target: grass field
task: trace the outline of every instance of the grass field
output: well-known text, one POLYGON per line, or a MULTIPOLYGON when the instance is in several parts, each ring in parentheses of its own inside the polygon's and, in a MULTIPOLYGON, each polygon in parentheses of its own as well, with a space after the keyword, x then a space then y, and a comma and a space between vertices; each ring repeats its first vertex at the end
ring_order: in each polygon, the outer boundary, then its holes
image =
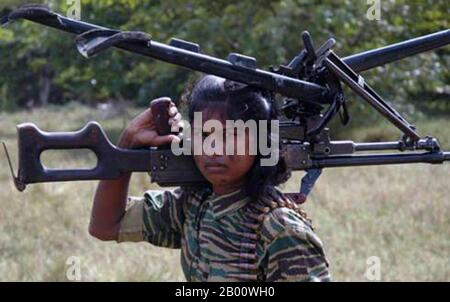
MULTIPOLYGON (((316 231, 325 243, 334 280, 339 281, 366 281, 367 259, 372 256, 380 257, 381 281, 450 281, 450 166, 417 164, 405 166, 331 169, 324 172, 305 207, 316 226, 316 231)), ((64 281, 71 257, 78 257, 82 281, 184 281, 179 264, 179 251, 154 247, 145 243, 131 243, 121 244, 101 242, 89 236, 87 230, 91 205, 96 182, 80 182, 30 185, 23 194, 16 191, 11 181, 6 159, 2 149, 0 175, 1 206, 0 213, 0 281, 64 281)), ((127 115, 107 119, 100 111, 74 104, 63 107, 57 107, 13 114, 0 113, 0 140, 6 141, 15 166, 17 158, 16 136, 15 125, 24 122, 34 122, 42 129, 50 131, 77 130, 90 120, 97 120, 102 124, 114 141, 124 125, 137 111, 131 109, 127 115)), ((441 119, 416 123, 422 134, 432 134, 439 138, 443 146, 450 150, 450 119, 441 119)), ((383 125, 349 132, 353 139, 368 139, 380 136, 395 139, 397 134, 383 125)), ((147 174, 133 175, 130 195, 139 195, 145 190, 156 187, 150 183, 147 174)), ((52 161, 65 167, 87 163, 81 154, 72 156, 56 154, 52 161)), ((297 190, 301 173, 296 173, 283 189, 287 192, 297 190)))

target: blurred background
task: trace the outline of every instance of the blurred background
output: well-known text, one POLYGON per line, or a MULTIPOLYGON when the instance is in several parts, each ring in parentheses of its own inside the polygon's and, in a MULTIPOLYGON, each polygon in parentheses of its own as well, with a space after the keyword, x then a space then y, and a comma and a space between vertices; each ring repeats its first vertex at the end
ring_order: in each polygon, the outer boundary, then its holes
MULTIPOLYGON (((155 41, 167 42, 172 36, 198 43, 204 53, 224 58, 232 51, 255 57, 261 69, 288 63, 302 48, 300 36, 303 30, 309 30, 317 46, 332 36, 338 41, 334 51, 344 56, 427 34, 448 28, 450 5, 446 0, 401 1, 381 0, 380 21, 369 20, 366 15, 371 5, 365 1, 331 0, 239 1, 171 0, 167 1, 99 0, 80 0, 81 20, 121 30, 138 30, 150 33, 155 41)), ((324 172, 305 207, 326 247, 334 279, 338 281, 367 281, 366 273, 373 255, 380 260, 381 281, 450 281, 450 189, 448 165, 418 165, 332 169, 324 172)), ((120 51, 109 51, 87 61, 76 50, 73 36, 29 22, 20 21, 0 29, 0 140, 7 142, 14 165, 17 159, 16 124, 31 121, 46 131, 71 131, 79 129, 91 120, 99 121, 114 143, 126 124, 154 98, 166 95, 179 102, 200 75, 196 72, 120 51)), ((122 281, 184 281, 180 268, 178 251, 157 248, 145 243, 131 244, 104 243, 89 237, 87 227, 96 182, 86 182, 31 185, 24 193, 17 192, 12 183, 5 155, 1 151, 0 186, 0 281, 66 281, 73 257, 79 260, 81 280, 122 281)), ((417 125, 420 134, 436 136, 446 150, 450 149, 450 47, 445 47, 363 73, 366 80, 397 109, 417 125)), ((332 124, 332 138, 365 141, 397 140, 401 134, 349 91, 351 122, 345 129, 337 122, 332 124)), ((45 152, 43 161, 52 167, 91 166, 96 160, 84 152, 45 152)), ((157 188, 145 173, 133 174, 130 195, 141 195, 145 190, 157 188)), ((38 1, 66 16, 75 1, 38 1)), ((4 15, 28 1, 5 0, 0 5, 0 16, 4 15)), ((300 171, 282 189, 287 192, 298 191, 300 171)))

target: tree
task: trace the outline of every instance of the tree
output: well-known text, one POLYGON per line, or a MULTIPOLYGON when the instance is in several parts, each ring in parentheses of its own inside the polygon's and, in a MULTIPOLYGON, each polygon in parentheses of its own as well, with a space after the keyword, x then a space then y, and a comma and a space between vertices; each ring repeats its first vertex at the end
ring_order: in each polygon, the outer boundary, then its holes
MULTIPOLYGON (((256 57, 260 68, 286 63, 301 50, 300 34, 305 29, 309 30, 317 46, 332 35, 337 41, 336 52, 343 56, 448 28, 448 2, 444 0, 425 1, 385 0, 381 2, 381 21, 371 21, 366 18, 368 6, 365 1, 347 1, 324 0, 319 1, 297 0, 216 1, 194 0, 185 1, 177 0, 156 1, 130 0, 82 0, 81 16, 84 21, 126 30, 139 30, 151 33, 154 40, 166 42, 173 36, 199 43, 203 52, 224 58, 232 51, 256 57)), ((199 74, 178 67, 118 51, 110 51, 87 61, 76 52, 72 36, 28 22, 19 22, 7 28, 0 28, 0 68, 4 71, 0 76, 0 92, 2 109, 23 106, 32 100, 43 105, 47 102, 60 103, 75 100, 91 103, 113 99, 127 100, 145 106, 151 98, 163 95, 178 99, 188 83, 199 74)), ((367 72, 365 76, 381 94, 385 96, 403 111, 413 114, 415 109, 432 110, 437 108, 449 113, 449 48, 428 53, 367 72)), ((361 113, 364 121, 373 122, 376 116, 365 113, 367 108, 362 102, 354 102, 350 110, 361 113)), ((67 4, 63 1, 46 1, 53 4, 53 9, 60 12, 67 12, 67 4)), ((18 6, 21 1, 7 1, 3 6, 3 13, 18 6)))

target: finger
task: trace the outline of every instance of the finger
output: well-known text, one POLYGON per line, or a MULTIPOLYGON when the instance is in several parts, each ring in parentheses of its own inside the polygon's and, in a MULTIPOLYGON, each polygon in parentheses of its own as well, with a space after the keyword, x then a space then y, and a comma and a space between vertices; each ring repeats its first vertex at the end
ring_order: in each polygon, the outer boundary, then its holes
POLYGON ((155 137, 153 141, 153 145, 158 146, 166 145, 171 143, 173 140, 175 143, 179 143, 181 140, 178 136, 174 135, 167 135, 163 136, 159 136, 155 137))
POLYGON ((176 106, 171 106, 169 109, 168 114, 169 112, 169 116, 173 116, 172 117, 176 115, 178 112, 178 110, 176 106))
POLYGON ((180 113, 177 113, 176 115, 170 118, 169 118, 168 122, 170 126, 171 125, 175 123, 175 124, 179 122, 180 121, 182 117, 180 113))
POLYGON ((155 101, 170 101, 172 105, 174 103, 172 102, 170 97, 161 97, 156 99, 155 99, 149 102, 148 108, 149 107, 150 107, 152 102, 155 101))
POLYGON ((171 100, 169 107, 169 108, 174 107, 176 107, 176 104, 172 101, 171 100))
POLYGON ((172 132, 177 132, 181 131, 182 128, 184 128, 184 123, 183 121, 179 121, 179 122, 172 124, 171 129, 172 132))

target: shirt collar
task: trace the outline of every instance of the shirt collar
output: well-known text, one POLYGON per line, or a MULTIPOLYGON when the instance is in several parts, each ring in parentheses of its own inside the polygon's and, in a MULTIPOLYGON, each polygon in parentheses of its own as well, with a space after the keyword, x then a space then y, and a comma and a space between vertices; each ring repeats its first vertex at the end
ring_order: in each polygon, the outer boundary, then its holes
POLYGON ((209 202, 211 206, 214 218, 217 219, 222 217, 225 215, 238 210, 245 206, 251 199, 244 187, 223 195, 217 195, 213 192, 209 198, 209 202))

